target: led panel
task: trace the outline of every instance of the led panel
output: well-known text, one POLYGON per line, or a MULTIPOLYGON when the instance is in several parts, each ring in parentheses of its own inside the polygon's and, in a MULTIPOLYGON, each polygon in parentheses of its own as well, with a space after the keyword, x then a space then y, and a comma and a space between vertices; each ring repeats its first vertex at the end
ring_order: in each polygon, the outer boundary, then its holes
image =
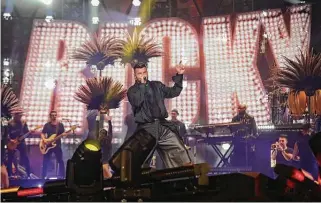
MULTIPOLYGON (((168 56, 164 58, 169 58, 170 67, 163 67, 165 66, 164 62, 162 57, 150 59, 149 68, 149 76, 151 80, 159 80, 164 82, 164 84, 169 84, 173 85, 172 81, 164 81, 165 76, 163 75, 164 71, 168 71, 169 68, 173 68, 181 62, 187 68, 199 68, 200 65, 199 60, 199 50, 197 33, 191 25, 185 21, 178 19, 157 19, 159 20, 151 21, 142 31, 142 35, 147 38, 152 38, 164 48, 164 39, 167 38, 170 40, 170 52, 165 51, 164 55, 168 56)), ((191 123, 196 120, 196 115, 198 114, 199 106, 200 85, 198 81, 189 81, 187 73, 183 76, 187 79, 186 85, 179 97, 169 100, 170 107, 178 108, 180 112, 180 119, 187 123, 191 123)))
POLYGON ((243 103, 248 105, 248 112, 255 117, 258 125, 266 125, 270 119, 269 107, 267 97, 256 65, 261 27, 263 28, 269 42, 278 64, 283 63, 283 55, 294 59, 294 56, 300 53, 299 50, 307 50, 309 42, 309 27, 310 23, 309 6, 299 6, 290 9, 291 19, 290 34, 288 34, 283 19, 281 10, 276 10, 247 13, 236 15, 236 25, 231 25, 229 16, 215 17, 206 18, 203 20, 204 50, 207 87, 207 96, 209 123, 230 122, 235 113, 235 102, 234 95, 237 95, 238 102, 243 103), (231 27, 235 26, 235 34, 231 36, 231 27))
MULTIPOLYGON (((63 64, 57 61, 57 55, 59 48, 59 42, 64 41, 66 45, 65 55, 68 55, 74 48, 78 46, 88 38, 87 30, 82 26, 77 23, 62 21, 57 21, 48 23, 42 20, 36 20, 34 23, 30 41, 28 56, 26 63, 21 94, 21 102, 26 114, 26 118, 30 127, 33 128, 37 125, 45 124, 48 120, 48 115, 50 110, 55 81, 57 82, 57 93, 55 106, 60 118, 69 118, 75 124, 82 125, 83 117, 83 109, 80 103, 73 100, 72 96, 75 89, 81 84, 82 80, 78 72, 83 68, 83 64, 71 61, 67 61, 63 64)), ((69 123, 64 123, 67 127, 69 123)))
POLYGON ((262 24, 263 24, 271 47, 278 66, 282 66, 284 62, 284 56, 286 57, 293 58, 300 53, 300 50, 305 51, 309 48, 310 38, 310 24, 311 18, 310 14, 311 6, 307 5, 292 7, 289 9, 290 15, 290 22, 289 31, 285 25, 284 18, 282 15, 280 10, 274 10, 268 11, 263 14, 263 11, 259 14, 262 20, 262 24))
POLYGON ((200 99, 199 95, 200 87, 200 82, 198 81, 184 81, 183 84, 183 89, 179 97, 177 97, 171 100, 171 107, 169 111, 174 108, 178 110, 179 114, 179 120, 183 122, 184 124, 188 126, 192 123, 194 123, 197 121, 200 104, 200 99))
MULTIPOLYGON (((125 38, 127 31, 127 27, 128 25, 124 23, 106 23, 101 26, 100 33, 102 37, 107 36, 113 36, 119 38, 125 38)), ((115 66, 107 66, 103 71, 102 75, 112 77, 114 81, 118 81, 124 85, 126 89, 126 83, 126 71, 125 66, 118 61, 113 65, 115 66)), ((124 102, 122 102, 120 108, 111 110, 110 113, 112 118, 113 130, 115 132, 119 132, 122 130, 124 114, 124 102)), ((108 124, 106 121, 105 126, 105 128, 108 129, 108 124)))

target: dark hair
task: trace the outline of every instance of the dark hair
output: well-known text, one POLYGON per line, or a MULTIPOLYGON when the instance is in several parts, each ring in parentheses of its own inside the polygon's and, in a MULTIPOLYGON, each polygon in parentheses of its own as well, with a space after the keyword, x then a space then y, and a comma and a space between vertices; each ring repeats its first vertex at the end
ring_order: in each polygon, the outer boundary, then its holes
POLYGON ((49 114, 50 115, 53 113, 57 113, 57 111, 55 110, 51 110, 49 114))
POLYGON ((140 68, 147 68, 147 64, 140 62, 138 64, 137 62, 134 66, 133 64, 133 68, 134 70, 140 68))
POLYGON ((286 138, 284 139, 288 140, 288 136, 286 134, 282 134, 278 137, 281 138, 286 138))

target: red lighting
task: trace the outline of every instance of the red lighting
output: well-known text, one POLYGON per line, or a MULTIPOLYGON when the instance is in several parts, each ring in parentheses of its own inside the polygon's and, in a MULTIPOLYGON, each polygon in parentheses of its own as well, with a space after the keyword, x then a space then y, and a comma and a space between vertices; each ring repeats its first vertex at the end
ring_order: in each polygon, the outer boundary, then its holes
POLYGON ((305 179, 305 175, 302 173, 304 172, 302 172, 297 169, 293 169, 291 177, 292 178, 298 181, 303 182, 305 179))
POLYGON ((31 196, 39 195, 43 194, 43 188, 33 188, 29 189, 23 189, 18 191, 17 193, 18 197, 22 197, 31 196))

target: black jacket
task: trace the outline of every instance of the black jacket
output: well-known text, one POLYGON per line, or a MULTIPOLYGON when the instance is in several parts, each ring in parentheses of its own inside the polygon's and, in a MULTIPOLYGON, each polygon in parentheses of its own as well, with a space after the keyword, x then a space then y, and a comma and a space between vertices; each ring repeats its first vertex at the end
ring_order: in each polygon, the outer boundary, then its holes
POLYGON ((243 115, 241 115, 239 114, 234 117, 233 116, 232 122, 239 122, 249 125, 250 129, 250 133, 255 136, 257 135, 257 128, 256 123, 254 117, 246 113, 243 115))
POLYGON ((147 84, 139 84, 135 83, 134 85, 129 88, 127 93, 128 99, 132 107, 132 112, 134 113, 135 121, 138 125, 138 129, 144 126, 144 124, 153 122, 154 120, 151 115, 149 109, 148 102, 147 86, 149 86, 152 90, 160 110, 160 118, 162 124, 168 126, 172 130, 177 131, 176 126, 172 123, 165 120, 168 116, 168 114, 164 102, 165 99, 173 98, 179 96, 183 88, 182 86, 183 80, 183 74, 177 74, 171 78, 175 83, 173 87, 168 87, 159 81, 148 81, 147 84))

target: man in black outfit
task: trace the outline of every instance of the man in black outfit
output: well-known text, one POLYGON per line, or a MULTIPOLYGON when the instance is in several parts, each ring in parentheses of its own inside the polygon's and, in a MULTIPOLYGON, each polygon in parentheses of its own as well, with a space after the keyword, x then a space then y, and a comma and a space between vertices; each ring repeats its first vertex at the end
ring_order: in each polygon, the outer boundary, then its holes
POLYGON ((138 124, 137 131, 141 128, 145 130, 156 138, 156 149, 158 153, 163 161, 166 168, 178 167, 186 164, 190 164, 191 160, 182 140, 178 137, 179 133, 175 124, 166 120, 168 114, 163 100, 179 96, 182 90, 183 74, 185 70, 181 65, 176 67, 177 74, 172 78, 175 83, 173 87, 168 87, 158 81, 148 81, 148 74, 146 64, 142 63, 138 63, 134 67, 135 84, 129 88, 127 95, 133 111, 136 123, 138 124))
POLYGON ((185 124, 179 120, 177 118, 179 114, 177 109, 172 109, 171 114, 171 121, 177 125, 179 131, 179 135, 184 139, 184 138, 186 134, 187 133, 185 124))
MULTIPOLYGON (((19 113, 18 114, 14 114, 14 115, 13 119, 9 122, 8 129, 8 133, 9 139, 15 142, 14 139, 15 139, 29 132, 28 126, 26 122, 21 120, 23 114, 19 113)), ((20 162, 23 167, 24 165, 28 178, 30 175, 30 164, 29 159, 27 154, 27 150, 25 142, 25 140, 22 140, 19 145, 18 143, 17 149, 20 153, 20 162)), ((16 150, 8 150, 8 161, 7 165, 8 171, 8 175, 11 176, 12 174, 12 164, 13 162, 15 166, 17 170, 18 169, 18 165, 16 157, 16 150)))
POLYGON ((240 122, 249 126, 248 132, 247 133, 253 136, 256 136, 257 134, 257 128, 256 123, 254 117, 250 115, 246 112, 247 108, 247 106, 242 104, 238 106, 238 113, 234 118, 233 116, 232 122, 240 122))
MULTIPOLYGON (((42 177, 45 178, 47 174, 47 167, 49 163, 51 156, 53 152, 57 161, 59 165, 59 171, 58 176, 62 179, 65 175, 65 166, 64 166, 62 150, 61 145, 61 138, 56 141, 57 146, 51 149, 45 154, 44 155, 43 160, 42 177)), ((50 122, 46 123, 43 128, 41 135, 41 137, 44 141, 46 143, 50 143, 50 140, 48 139, 51 135, 56 134, 57 136, 62 134, 65 132, 64 125, 60 122, 57 119, 57 112, 53 110, 53 111, 50 112, 50 122)))
POLYGON ((232 156, 231 159, 232 166, 237 167, 245 167, 252 166, 254 161, 254 153, 252 153, 252 148, 250 143, 248 142, 250 137, 256 137, 257 135, 257 128, 256 123, 254 117, 250 115, 246 112, 248 106, 241 104, 239 105, 238 106, 238 113, 234 118, 233 116, 232 122, 239 122, 245 125, 244 126, 241 130, 240 128, 238 134, 235 138, 233 142, 234 147, 234 151, 232 156))

